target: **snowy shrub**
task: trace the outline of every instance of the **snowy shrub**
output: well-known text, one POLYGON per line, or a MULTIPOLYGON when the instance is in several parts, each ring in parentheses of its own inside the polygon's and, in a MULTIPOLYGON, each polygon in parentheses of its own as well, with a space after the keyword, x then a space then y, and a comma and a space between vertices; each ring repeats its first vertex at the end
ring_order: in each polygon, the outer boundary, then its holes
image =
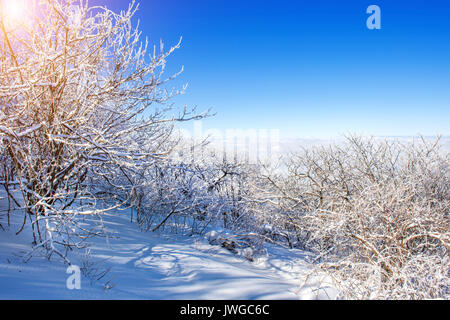
POLYGON ((170 158, 151 167, 141 174, 145 181, 138 193, 138 203, 134 208, 136 212, 136 219, 142 230, 147 231, 167 230, 171 232, 179 232, 187 234, 202 234, 215 227, 223 228, 233 233, 234 239, 229 241, 225 239, 221 245, 238 254, 246 248, 245 256, 249 258, 256 252, 261 252, 263 236, 259 233, 260 225, 259 212, 254 210, 255 205, 252 199, 252 181, 257 175, 257 167, 235 161, 226 161, 205 154, 202 146, 193 158, 197 160, 189 163, 181 159, 170 158))
POLYGON ((187 163, 180 161, 166 161, 151 168, 144 174, 147 185, 141 192, 141 204, 139 208, 138 221, 143 229, 155 231, 164 226, 169 222, 182 219, 185 227, 189 227, 192 233, 201 232, 204 227, 211 223, 215 224, 220 223, 223 227, 238 229, 246 223, 244 217, 246 213, 244 194, 248 193, 245 182, 247 176, 244 165, 219 162, 209 159, 203 158, 200 163, 187 163))
MULTIPOLYGON (((92 285, 100 281, 106 277, 111 271, 111 267, 106 267, 103 265, 103 261, 93 261, 90 249, 86 249, 82 255, 79 263, 80 265, 80 271, 84 278, 89 280, 91 286, 92 285)), ((112 280, 108 280, 102 285, 105 290, 111 289, 114 284, 110 281, 112 280)))
POLYGON ((286 221, 291 225, 288 230, 296 229, 298 237, 306 246, 319 254, 317 261, 333 276, 343 298, 421 299, 436 298, 449 298, 449 265, 448 251, 450 232, 449 224, 450 178, 448 154, 439 151, 438 142, 430 143, 425 140, 403 145, 397 142, 377 142, 372 139, 349 138, 346 145, 307 150, 290 159, 287 178, 272 181, 283 199, 280 203, 280 213, 286 215, 286 221))
POLYGON ((263 242, 261 237, 257 234, 241 234, 231 233, 223 230, 220 232, 213 230, 205 234, 210 244, 214 245, 218 245, 226 249, 235 254, 243 257, 250 261, 254 261, 255 254, 259 254, 263 253, 263 242))
POLYGON ((20 197, 8 192, 9 198, 24 209, 24 226, 27 219, 32 226, 35 243, 63 257, 64 253, 54 247, 58 243, 70 246, 63 238, 74 233, 77 215, 94 215, 130 202, 140 180, 137 174, 140 168, 151 166, 169 152, 163 145, 170 135, 170 124, 177 120, 189 120, 189 111, 183 111, 178 118, 168 114, 167 100, 180 92, 165 89, 167 81, 177 76, 164 77, 166 59, 180 44, 166 50, 161 42, 159 51, 154 48, 148 53, 148 41, 140 41, 140 31, 130 23, 137 8, 132 2, 127 10, 117 14, 105 8, 89 7, 85 1, 38 1, 31 21, 12 27, 5 21, 0 21, 0 62, 0 132, 2 165, 8 164, 1 172, 7 188, 12 179, 16 179, 20 190, 20 197), (109 199, 109 205, 98 208, 104 198, 109 199), (109 192, 118 196, 106 196, 100 192, 109 192))

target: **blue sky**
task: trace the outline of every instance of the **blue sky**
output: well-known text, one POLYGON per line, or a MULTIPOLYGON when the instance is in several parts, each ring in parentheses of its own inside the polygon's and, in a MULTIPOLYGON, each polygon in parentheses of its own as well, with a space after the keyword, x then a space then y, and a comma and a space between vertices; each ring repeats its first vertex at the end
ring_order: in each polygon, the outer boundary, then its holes
MULTIPOLYGON (((186 69, 178 82, 173 84, 190 83, 187 93, 174 101, 179 105, 197 106, 200 111, 210 108, 218 115, 204 121, 204 128, 280 129, 283 137, 333 137, 347 133, 361 133, 371 135, 392 136, 450 134, 450 2, 442 0, 412 1, 342 1, 320 0, 301 1, 169 0, 142 0, 136 18, 140 19, 141 28, 152 44, 158 44, 160 38, 168 45, 176 43, 179 37, 183 36, 182 47, 168 61, 169 71, 175 71, 183 65, 186 69), (367 6, 375 4, 381 8, 381 30, 370 30, 366 28, 367 6)), ((101 4, 115 10, 127 7, 128 0, 91 0, 90 4, 101 4)))

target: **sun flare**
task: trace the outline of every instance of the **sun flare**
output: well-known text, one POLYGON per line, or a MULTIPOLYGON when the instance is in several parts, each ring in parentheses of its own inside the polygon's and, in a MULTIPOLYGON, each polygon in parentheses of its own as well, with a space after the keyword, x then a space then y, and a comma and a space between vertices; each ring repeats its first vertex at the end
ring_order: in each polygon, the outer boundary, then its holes
POLYGON ((25 17, 25 13, 27 9, 26 4, 24 0, 0 0, 1 5, 0 7, 1 13, 0 11, 0 16, 4 19, 9 21, 10 22, 16 22, 23 21, 25 17))

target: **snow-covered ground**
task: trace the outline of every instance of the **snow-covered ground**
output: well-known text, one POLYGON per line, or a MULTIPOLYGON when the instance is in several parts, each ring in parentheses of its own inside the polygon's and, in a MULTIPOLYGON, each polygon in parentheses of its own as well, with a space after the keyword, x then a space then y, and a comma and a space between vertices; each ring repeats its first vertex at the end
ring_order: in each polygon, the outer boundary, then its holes
POLYGON ((69 290, 66 286, 66 281, 71 274, 66 274, 67 266, 56 256, 49 261, 43 256, 34 255, 28 262, 24 262, 24 256, 31 248, 31 234, 25 230, 16 237, 15 233, 20 227, 20 218, 13 222, 10 228, 6 228, 4 218, 1 222, 7 231, 0 230, 0 299, 201 299, 217 299, 221 300, 236 299, 320 299, 333 298, 334 291, 329 288, 325 290, 316 288, 324 285, 318 277, 304 285, 308 275, 312 269, 306 261, 308 254, 299 250, 291 250, 266 243, 267 254, 251 262, 219 246, 210 245, 205 237, 197 236, 190 237, 160 233, 145 233, 140 231, 135 223, 131 223, 127 214, 117 213, 104 216, 105 225, 111 233, 111 237, 91 239, 89 260, 85 259, 84 250, 71 254, 72 263, 86 266, 91 279, 86 274, 81 277, 81 290, 69 290), (103 276, 99 281, 94 279, 103 276))

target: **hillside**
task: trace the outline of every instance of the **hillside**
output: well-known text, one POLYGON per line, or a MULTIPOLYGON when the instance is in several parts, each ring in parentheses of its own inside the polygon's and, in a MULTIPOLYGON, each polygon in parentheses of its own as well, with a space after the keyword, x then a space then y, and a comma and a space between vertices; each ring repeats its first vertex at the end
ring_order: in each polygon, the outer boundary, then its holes
POLYGON ((66 288, 66 281, 70 274, 66 274, 66 266, 56 255, 49 261, 37 251, 29 261, 24 262, 24 258, 31 248, 31 233, 26 231, 16 236, 15 232, 20 226, 19 221, 13 221, 9 230, 0 232, 0 299, 192 299, 301 299, 328 298, 324 290, 317 291, 318 281, 309 282, 307 286, 300 288, 311 268, 305 260, 309 255, 299 250, 291 250, 272 245, 266 245, 267 254, 256 259, 252 262, 235 255, 222 247, 210 245, 206 238, 198 236, 189 237, 160 233, 142 233, 135 224, 130 222, 128 214, 118 213, 104 215, 104 223, 109 232, 109 238, 92 238, 88 260, 85 250, 74 251, 69 256, 72 262, 82 267, 81 290, 70 290, 66 288))

